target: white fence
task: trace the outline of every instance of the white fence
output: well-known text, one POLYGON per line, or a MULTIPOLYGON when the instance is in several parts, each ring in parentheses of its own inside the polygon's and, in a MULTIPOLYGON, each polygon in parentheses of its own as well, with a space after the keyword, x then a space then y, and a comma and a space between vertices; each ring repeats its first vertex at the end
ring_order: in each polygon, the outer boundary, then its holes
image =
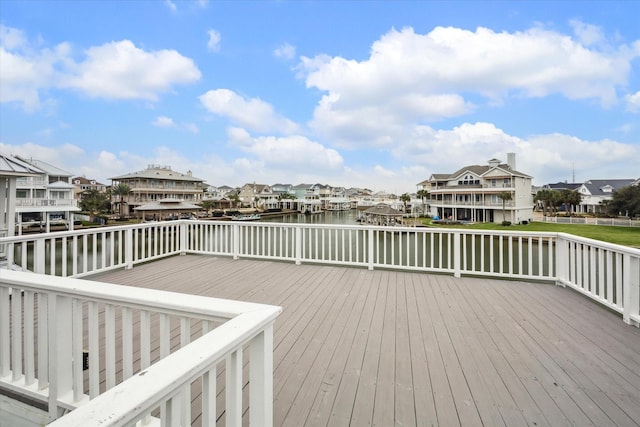
POLYGON ((270 425, 272 417, 273 322, 280 311, 279 307, 202 297, 30 273, 2 270, 0 280, 0 386, 13 392, 47 404, 49 421, 61 418, 50 426, 117 426, 156 423, 159 419, 162 425, 191 425, 192 395, 197 397, 194 406, 202 411, 201 425, 213 426, 224 409, 226 426, 242 426, 243 403, 242 391, 247 382, 243 375, 243 350, 249 349, 249 410, 252 425, 270 425), (225 387, 225 408, 216 408, 218 384, 225 387), (88 369, 83 369, 83 349, 88 351, 88 369))
POLYGON ((493 231, 429 228, 359 226, 312 224, 288 224, 253 222, 199 221, 188 220, 102 228, 89 230, 3 238, 0 242, 12 246, 7 252, 8 260, 26 270, 51 275, 77 277, 116 268, 131 268, 134 264, 177 254, 196 253, 260 259, 291 261, 297 263, 320 263, 370 268, 386 268, 452 274, 457 277, 467 275, 554 282, 576 289, 608 307, 622 313, 627 323, 638 323, 638 288, 640 280, 640 250, 560 233, 493 231))
POLYGON ((640 227, 640 219, 624 218, 603 218, 591 217, 569 216, 542 216, 542 221, 544 222, 570 224, 579 224, 596 225, 609 226, 632 227, 640 227))

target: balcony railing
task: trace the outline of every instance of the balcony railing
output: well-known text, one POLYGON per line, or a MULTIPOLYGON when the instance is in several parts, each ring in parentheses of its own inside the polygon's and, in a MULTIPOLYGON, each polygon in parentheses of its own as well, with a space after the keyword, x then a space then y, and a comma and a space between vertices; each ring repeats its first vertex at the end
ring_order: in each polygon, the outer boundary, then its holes
MULTIPOLYGON (((58 233, 0 238, 0 245, 6 245, 9 263, 40 274, 1 271, 0 288, 0 375, 2 384, 48 402, 51 417, 55 418, 58 408, 83 407, 63 417, 84 426, 92 411, 105 418, 115 410, 126 424, 144 418, 145 414, 188 413, 181 401, 190 382, 205 375, 219 361, 226 360, 226 370, 234 379, 240 369, 242 352, 235 343, 249 341, 258 348, 270 348, 270 323, 277 314, 277 308, 264 308, 265 317, 256 321, 252 310, 237 309, 242 303, 215 301, 146 290, 67 279, 118 268, 130 268, 137 263, 187 253, 308 263, 405 270, 550 282, 570 287, 608 308, 621 314, 625 323, 640 326, 640 250, 560 233, 554 233, 308 224, 249 223, 214 221, 172 221, 58 233), (123 368, 122 381, 114 379, 113 352, 97 356, 98 348, 112 349, 113 345, 100 346, 95 336, 97 313, 105 313, 105 339, 113 340, 115 316, 124 319, 122 330, 125 366, 137 358, 130 354, 147 353, 143 348, 130 350, 131 318, 160 317, 161 331, 171 330, 167 316, 179 319, 183 348, 188 344, 187 337, 197 323, 232 319, 212 331, 217 331, 244 315, 262 326, 251 327, 242 340, 231 333, 219 332, 225 339, 236 340, 219 350, 218 335, 203 333, 192 353, 202 356, 189 359, 190 349, 170 355, 165 350, 160 352, 163 357, 153 369, 137 368, 154 376, 132 376, 136 369, 123 368), (91 380, 86 393, 80 386, 79 361, 82 347, 78 338, 88 334, 90 367, 106 359, 105 377, 91 380), (108 390, 103 401, 97 395, 95 383, 105 380, 108 390), (192 375, 175 365, 199 364, 192 375), (72 331, 62 337, 51 329, 72 331), (148 390, 149 403, 145 396, 139 390, 148 390), (153 411, 158 407, 167 407, 165 411, 153 411), (95 401, 83 405, 91 397, 95 401)), ((268 395, 265 391, 249 405, 258 405, 257 413, 270 412, 268 403, 254 403, 268 395)), ((227 394, 227 410, 237 414, 243 406, 227 394)), ((258 381, 261 389, 270 387, 270 377, 258 381)), ((239 394, 238 383, 228 385, 232 396, 239 394)), ((145 325, 139 336, 148 336, 145 325)), ((174 338, 163 333, 165 342, 174 338)))
POLYGON ((71 206, 73 207, 77 206, 77 199, 60 199, 30 198, 16 198, 16 206, 21 207, 37 207, 56 206, 67 207, 71 206))
POLYGON ((140 421, 145 425, 159 418, 163 425, 191 425, 191 386, 202 388, 197 404, 202 408, 202 425, 216 425, 216 376, 220 369, 225 368, 225 409, 227 426, 241 426, 243 411, 243 350, 249 351, 249 417, 252 425, 269 425, 272 418, 273 322, 280 311, 279 307, 225 300, 7 270, 1 270, 0 287, 0 386, 14 393, 42 403, 48 408, 48 420, 54 420, 71 410, 50 426, 112 426, 133 425, 140 421), (83 349, 88 350, 88 371, 83 373, 83 349), (116 348, 122 349, 117 357, 116 348))

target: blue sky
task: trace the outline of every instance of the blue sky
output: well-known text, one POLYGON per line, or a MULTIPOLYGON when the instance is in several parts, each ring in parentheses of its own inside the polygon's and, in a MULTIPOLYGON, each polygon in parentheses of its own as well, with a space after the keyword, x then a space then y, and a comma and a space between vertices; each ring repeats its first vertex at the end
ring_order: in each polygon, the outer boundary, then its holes
POLYGON ((491 157, 506 160, 506 153, 517 153, 517 169, 534 177, 534 185, 575 179, 640 178, 640 1, 497 2, 463 1, 41 1, 0 0, 0 151, 46 160, 71 172, 110 183, 109 178, 159 164, 205 179, 209 185, 239 186, 245 183, 318 183, 399 193, 416 190, 416 184, 434 173, 450 173, 468 164, 485 164, 491 157))

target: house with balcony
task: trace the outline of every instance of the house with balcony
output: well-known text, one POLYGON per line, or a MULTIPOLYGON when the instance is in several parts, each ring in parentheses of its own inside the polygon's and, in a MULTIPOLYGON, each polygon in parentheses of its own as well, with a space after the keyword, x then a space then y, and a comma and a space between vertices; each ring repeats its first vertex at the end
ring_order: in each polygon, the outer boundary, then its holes
POLYGON ((271 186, 263 184, 247 183, 241 187, 238 196, 243 205, 254 207, 259 207, 265 209, 273 209, 278 207, 277 195, 272 190, 271 186))
POLYGON ((490 159, 487 165, 474 165, 466 166, 450 174, 432 174, 427 183, 419 183, 420 189, 426 189, 430 194, 431 215, 444 219, 477 222, 496 222, 509 221, 513 223, 520 223, 524 221, 531 221, 533 217, 533 198, 531 192, 532 177, 516 169, 515 153, 509 153, 507 163, 503 163, 497 159, 490 159), (509 194, 510 200, 503 200, 500 196, 504 193, 509 194))
POLYGON ((581 200, 580 205, 576 206, 576 210, 581 213, 599 213, 604 211, 603 204, 613 199, 613 192, 622 188, 633 185, 635 181, 634 179, 590 179, 581 184, 574 190, 581 194, 581 200))
MULTIPOLYGON (((14 235, 16 230, 16 195, 17 180, 23 178, 41 176, 44 172, 36 167, 13 156, 7 155, 0 153, 0 238, 14 235)), ((5 255, 5 246, 0 244, 0 259, 5 255)))
POLYGON ((52 225, 63 225, 68 229, 73 229, 73 213, 80 211, 73 195, 75 187, 71 182, 73 174, 41 160, 16 157, 21 161, 41 171, 39 174, 16 178, 16 224, 18 235, 26 228, 49 232, 52 225))
POLYGON ((107 185, 99 182, 97 180, 88 178, 84 176, 72 177, 72 182, 75 187, 74 192, 74 198, 81 201, 82 194, 86 191, 94 190, 104 194, 107 190, 107 185))
POLYGON ((173 171, 170 166, 150 165, 144 170, 111 178, 112 187, 125 183, 131 189, 131 193, 122 200, 126 207, 125 211, 129 214, 133 214, 135 208, 154 202, 169 199, 182 200, 191 204, 196 204, 202 200, 205 187, 204 184, 205 180, 193 176, 191 170, 184 173, 173 171))

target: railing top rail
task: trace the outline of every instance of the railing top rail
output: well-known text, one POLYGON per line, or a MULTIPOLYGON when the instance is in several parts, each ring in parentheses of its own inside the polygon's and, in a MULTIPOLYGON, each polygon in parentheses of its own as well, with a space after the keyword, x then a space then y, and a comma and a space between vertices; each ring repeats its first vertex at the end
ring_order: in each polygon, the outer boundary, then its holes
POLYGON ((635 257, 640 257, 640 250, 632 247, 602 241, 579 236, 574 235, 566 233, 557 233, 559 238, 562 238, 566 240, 588 244, 588 245, 604 249, 606 249, 618 252, 628 254, 635 257))
POLYGON ((127 286, 84 280, 43 275, 34 273, 5 270, 0 270, 0 286, 16 287, 40 292, 44 291, 59 295, 68 296, 91 301, 114 303, 125 306, 149 309, 155 312, 164 312, 214 320, 227 320, 244 313, 260 311, 267 311, 276 315, 281 311, 280 307, 261 304, 222 299, 127 286))
POLYGON ((154 409, 161 403, 172 397, 184 387, 208 371, 231 352, 248 342, 274 320, 278 313, 268 313, 263 311, 242 314, 164 358, 137 374, 97 397, 85 405, 81 406, 50 425, 70 427, 77 426, 114 426, 129 425, 154 409), (139 391, 145 389, 145 394, 139 391))
POLYGON ((48 238, 69 237, 93 234, 109 232, 121 230, 133 229, 152 228, 158 226, 158 224, 167 225, 178 224, 187 220, 179 220, 175 221, 158 223, 145 223, 121 225, 115 226, 97 227, 85 229, 68 231, 61 231, 46 233, 37 233, 25 235, 5 237, 0 240, 0 243, 6 243, 21 242, 27 240, 38 240, 44 238, 48 238))

